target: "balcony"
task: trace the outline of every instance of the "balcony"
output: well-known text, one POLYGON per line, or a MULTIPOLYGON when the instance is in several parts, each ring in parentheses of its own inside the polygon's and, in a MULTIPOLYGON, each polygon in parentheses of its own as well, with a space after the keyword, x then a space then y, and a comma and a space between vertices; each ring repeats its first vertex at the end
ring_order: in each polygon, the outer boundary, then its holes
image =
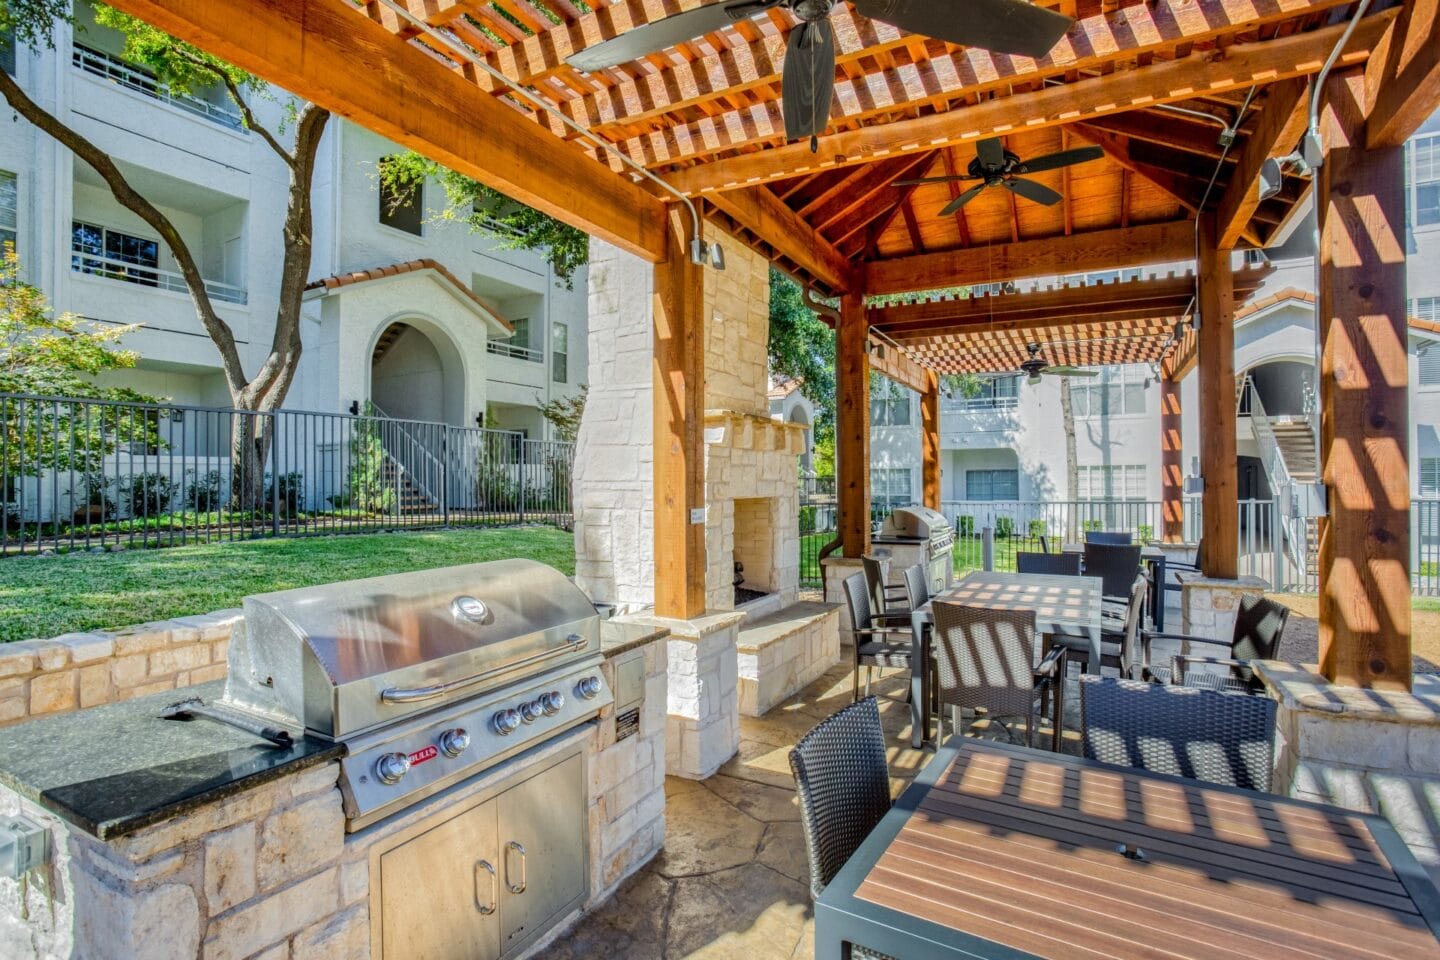
POLYGON ((543 350, 523 346, 515 345, 503 340, 489 340, 487 344, 487 353, 535 363, 543 363, 543 350))
MULTIPOLYGON (((181 274, 146 264, 138 264, 99 255, 79 242, 72 243, 72 272, 96 276, 188 295, 189 289, 181 274)), ((218 281, 204 280, 204 286, 212 300, 241 305, 248 304, 247 291, 243 288, 218 281)))
POLYGON ((247 132, 237 108, 231 103, 214 103, 189 95, 172 92, 147 71, 107 53, 76 43, 72 51, 72 65, 83 72, 160 101, 235 131, 247 132))

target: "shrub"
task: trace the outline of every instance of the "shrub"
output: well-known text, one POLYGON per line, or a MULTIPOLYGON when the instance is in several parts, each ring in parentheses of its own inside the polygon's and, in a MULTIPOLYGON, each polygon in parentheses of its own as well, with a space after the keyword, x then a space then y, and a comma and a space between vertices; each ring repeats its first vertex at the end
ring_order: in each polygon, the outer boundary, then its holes
POLYGON ((75 510, 74 519, 78 522, 106 521, 114 518, 115 504, 109 494, 113 482, 101 472, 91 471, 81 475, 81 483, 83 491, 83 501, 75 510))
POLYGON ((1014 535, 1014 520, 1012 517, 1003 515, 996 518, 995 525, 995 537, 998 539, 1011 539, 1014 535))
POLYGON ((267 504, 274 506, 282 517, 294 517, 304 509, 304 478, 302 473, 292 471, 273 479, 267 492, 267 504))
POLYGON ((1081 527, 1082 531, 1099 531, 1103 529, 1103 525, 1101 520, 1096 519, 1094 520, 1087 520, 1082 522, 1081 527))
POLYGON ((1041 519, 1033 519, 1028 522, 1028 536, 1032 539, 1037 539, 1047 535, 1047 525, 1045 521, 1041 519))
POLYGON ((203 474, 196 474, 193 480, 188 486, 186 496, 189 505, 198 512, 211 512, 219 509, 221 505, 221 494, 222 478, 219 470, 211 470, 203 474))
POLYGON ((1139 543, 1147 543, 1154 538, 1153 526, 1146 524, 1137 525, 1137 538, 1139 543))
MULTIPOLYGON (((363 511, 388 513, 395 507, 395 489, 385 482, 385 470, 386 454, 375 421, 364 418, 355 420, 349 445, 349 458, 346 493, 343 498, 345 504, 363 511)), ((337 507, 343 505, 333 496, 332 501, 337 507)))
POLYGON ((957 531, 959 536, 965 538, 973 538, 974 534, 974 517, 970 515, 962 515, 957 518, 957 531))
POLYGON ((178 485, 164 474, 157 472, 148 472, 130 476, 128 486, 128 500, 132 517, 146 517, 157 516, 167 511, 178 485))
POLYGON ((817 507, 813 505, 800 506, 799 513, 799 531, 801 535, 806 535, 816 533, 817 507))

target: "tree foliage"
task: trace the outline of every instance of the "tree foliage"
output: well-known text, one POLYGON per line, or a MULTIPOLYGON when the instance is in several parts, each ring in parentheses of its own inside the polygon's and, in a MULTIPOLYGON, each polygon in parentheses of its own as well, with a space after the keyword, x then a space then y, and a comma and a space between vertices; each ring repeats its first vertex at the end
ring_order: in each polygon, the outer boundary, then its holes
POLYGON ((805 304, 801 287, 794 280, 772 267, 769 276, 770 297, 768 355, 772 372, 800 381, 802 394, 815 405, 816 413, 813 428, 817 443, 824 437, 833 436, 835 420, 835 338, 833 332, 816 313, 805 304))
MULTIPOLYGON (((18 43, 28 46, 53 48, 55 23, 72 21, 71 0, 0 0, 0 35, 12 35, 18 43)), ((4 37, 0 36, 0 44, 6 43, 4 37)))
POLYGON ((485 233, 496 238, 504 249, 540 251, 565 287, 573 289, 574 272, 588 262, 588 234, 510 198, 491 188, 412 151, 408 151, 389 158, 379 169, 380 181, 400 195, 408 194, 427 180, 437 181, 444 190, 447 205, 434 216, 437 220, 464 223, 474 232, 485 233))
POLYGON ((562 397, 539 403, 538 408, 540 413, 554 428, 558 439, 567 442, 573 442, 577 439, 588 393, 588 385, 580 384, 578 393, 567 397, 562 397))

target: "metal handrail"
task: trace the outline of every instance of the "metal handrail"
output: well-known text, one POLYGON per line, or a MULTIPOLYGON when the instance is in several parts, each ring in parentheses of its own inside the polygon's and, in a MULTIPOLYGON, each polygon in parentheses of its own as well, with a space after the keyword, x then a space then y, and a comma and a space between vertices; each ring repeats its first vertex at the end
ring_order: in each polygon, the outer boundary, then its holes
MULTIPOLYGON (((81 244, 72 242, 72 272, 80 273, 180 293, 189 294, 189 288, 182 274, 161 268, 114 259, 88 250, 81 244)), ((241 305, 248 304, 248 294, 245 288, 219 281, 204 279, 203 284, 208 294, 214 300, 241 305)))
POLYGON ((502 340, 489 340, 487 344, 487 352, 498 355, 524 360, 529 362, 542 363, 544 357, 543 350, 515 345, 502 340))
MULTIPOLYGON (((444 478, 445 472, 442 463, 415 435, 404 422, 391 416, 371 400, 367 404, 374 418, 386 421, 387 429, 381 432, 382 445, 386 444, 387 434, 393 431, 403 439, 409 453, 417 453, 431 470, 429 476, 444 478)), ((386 447, 386 452, 401 470, 410 477, 410 481, 434 503, 441 504, 445 503, 443 495, 432 489, 431 485, 421 479, 421 474, 396 451, 386 447)))
POLYGON ((248 132, 237 108, 230 104, 216 104, 186 94, 176 93, 158 81, 153 74, 110 54, 76 43, 72 50, 72 66, 89 74, 108 80, 118 85, 172 105, 226 127, 243 133, 248 132))
POLYGON ((1290 473, 1277 439, 1274 434, 1269 417, 1251 376, 1248 372, 1243 378, 1241 392, 1246 401, 1253 431, 1272 492, 1279 505, 1278 516, 1290 560, 1303 567, 1304 557, 1296 527, 1295 506, 1297 498, 1294 480, 1290 473))
POLYGON ((1000 396, 980 397, 959 397, 942 400, 941 406, 942 412, 966 412, 1012 410, 1018 407, 1018 396, 1000 396))

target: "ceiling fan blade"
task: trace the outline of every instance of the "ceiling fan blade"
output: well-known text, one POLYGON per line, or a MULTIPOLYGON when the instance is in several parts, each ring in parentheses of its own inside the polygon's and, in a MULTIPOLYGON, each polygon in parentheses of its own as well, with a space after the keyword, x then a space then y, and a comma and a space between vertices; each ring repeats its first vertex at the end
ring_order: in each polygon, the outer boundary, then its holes
POLYGON ((614 37, 584 49, 567 58, 566 62, 577 69, 590 72, 622 64, 700 37, 780 4, 783 0, 732 0, 728 2, 711 3, 625 31, 614 37))
POLYGON ((891 185, 897 187, 967 181, 974 181, 982 178, 965 175, 951 175, 949 176, 937 176, 894 181, 891 185))
POLYGON ((787 141, 822 135, 828 123, 835 75, 836 60, 833 29, 828 17, 815 21, 798 23, 789 33, 782 77, 782 108, 787 141))
POLYGON ((1017 54, 1036 58, 1044 56, 1067 31, 1074 22, 1071 18, 1022 0, 965 0, 961 16, 952 0, 856 0, 855 6, 863 15, 895 25, 912 32, 960 45, 979 47, 1000 53, 1017 54))
POLYGON ((976 153, 982 166, 989 168, 1002 168, 1005 164, 1005 153, 1003 143, 999 138, 989 138, 976 142, 976 153))
POLYGON ((941 211, 940 216, 948 216, 953 214, 975 198, 988 184, 981 183, 960 194, 941 211))
POLYGON ((1079 377, 1094 377, 1099 375, 1099 371, 1086 369, 1065 365, 1058 365, 1044 368, 1041 373, 1045 375, 1056 376, 1079 377))
POLYGON ((1019 196, 1032 201, 1046 205, 1052 205, 1062 200, 1062 195, 1048 187, 1036 181, 1015 177, 1002 181, 1005 187, 1011 190, 1019 196))
POLYGON ((1100 147, 1087 146, 1058 152, 1022 162, 1019 167, 1020 172, 1031 173, 1046 171, 1099 159, 1104 155, 1100 147))

